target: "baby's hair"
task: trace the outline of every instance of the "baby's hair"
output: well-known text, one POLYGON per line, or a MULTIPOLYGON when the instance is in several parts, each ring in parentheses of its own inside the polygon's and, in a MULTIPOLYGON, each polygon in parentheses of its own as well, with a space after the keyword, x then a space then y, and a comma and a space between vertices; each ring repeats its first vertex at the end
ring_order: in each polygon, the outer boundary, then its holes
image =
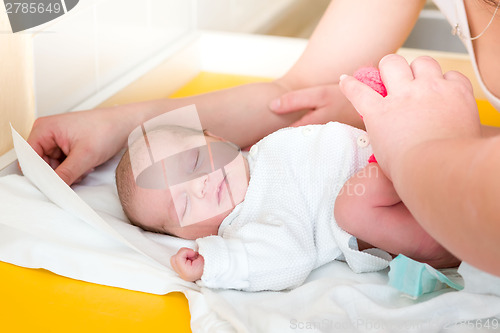
POLYGON ((132 215, 131 210, 131 203, 135 190, 135 182, 131 166, 129 149, 127 148, 120 161, 116 168, 115 175, 115 181, 116 183, 118 196, 124 212, 127 217, 132 224, 147 230, 147 227, 139 223, 139 221, 132 215))
MULTIPOLYGON (((131 143, 123 155, 115 171, 115 180, 117 188, 118 196, 124 212, 131 224, 141 228, 147 231, 159 233, 168 234, 164 229, 153 228, 146 225, 136 217, 133 211, 132 203, 136 190, 136 186, 130 158, 130 147, 133 147, 138 140, 135 142, 131 143)), ((203 133, 203 135, 208 136, 206 130, 200 131, 192 128, 173 125, 161 125, 147 132, 149 137, 158 133, 169 132, 186 137, 203 133)))

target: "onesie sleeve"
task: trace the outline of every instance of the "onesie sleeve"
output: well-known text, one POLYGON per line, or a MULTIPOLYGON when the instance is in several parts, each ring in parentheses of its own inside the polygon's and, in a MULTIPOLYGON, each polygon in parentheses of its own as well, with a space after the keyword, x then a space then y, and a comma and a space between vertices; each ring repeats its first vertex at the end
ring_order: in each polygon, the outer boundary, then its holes
POLYGON ((244 289, 248 288, 248 260, 245 248, 242 242, 236 239, 224 239, 219 236, 210 236, 196 240, 199 248, 198 251, 203 257, 205 262, 203 274, 200 285, 212 288, 219 288, 244 289))
POLYGON ((197 240, 199 253, 204 257, 205 263, 203 275, 198 284, 204 286, 212 288, 237 289, 249 291, 274 290, 280 290, 292 288, 301 285, 316 265, 316 252, 312 227, 310 224, 287 220, 287 223, 280 219, 268 218, 264 223, 249 223, 223 237, 217 236, 211 236, 203 238, 197 240))

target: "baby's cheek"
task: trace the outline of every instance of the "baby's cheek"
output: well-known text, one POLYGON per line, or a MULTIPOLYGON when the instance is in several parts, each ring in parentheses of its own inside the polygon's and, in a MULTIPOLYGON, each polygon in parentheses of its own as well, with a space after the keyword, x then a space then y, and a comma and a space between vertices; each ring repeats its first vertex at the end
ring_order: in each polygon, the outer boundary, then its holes
POLYGON ((224 197, 225 195, 226 199, 225 201, 223 197, 221 200, 220 206, 216 207, 214 207, 213 212, 214 212, 213 217, 214 215, 223 213, 234 208, 233 203, 236 199, 235 196, 235 190, 232 186, 229 188, 225 188, 224 191, 223 195, 224 197))
POLYGON ((244 183, 240 183, 236 188, 233 196, 235 205, 237 205, 243 201, 245 197, 248 185, 244 183))
POLYGON ((243 156, 241 154, 227 167, 230 171, 231 179, 231 189, 233 197, 235 204, 239 204, 243 201, 247 191, 249 182, 249 177, 243 156))

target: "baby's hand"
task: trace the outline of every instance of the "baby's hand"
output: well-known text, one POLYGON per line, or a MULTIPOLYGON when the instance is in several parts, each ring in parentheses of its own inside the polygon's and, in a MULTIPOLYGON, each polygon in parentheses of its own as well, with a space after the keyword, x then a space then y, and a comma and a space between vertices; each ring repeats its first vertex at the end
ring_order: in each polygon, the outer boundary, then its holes
POLYGON ((183 279, 190 282, 193 282, 201 279, 203 273, 204 265, 204 258, 197 252, 189 248, 182 248, 173 256, 172 256, 170 261, 172 267, 179 275, 183 279))

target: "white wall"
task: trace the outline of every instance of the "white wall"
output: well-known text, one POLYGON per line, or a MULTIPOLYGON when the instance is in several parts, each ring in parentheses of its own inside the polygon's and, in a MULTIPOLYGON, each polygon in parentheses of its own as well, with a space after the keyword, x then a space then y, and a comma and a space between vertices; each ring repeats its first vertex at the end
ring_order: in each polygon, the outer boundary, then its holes
POLYGON ((198 28, 250 33, 257 31, 270 22, 296 0, 80 0, 77 6, 66 14, 48 23, 29 30, 32 34, 36 107, 36 117, 65 112, 80 107, 80 103, 94 95, 100 93, 119 78, 135 69, 157 54, 173 48, 189 35, 193 35, 198 28))
POLYGON ((199 29, 221 30, 225 31, 245 33, 253 33, 261 29, 267 25, 278 15, 296 0, 197 0, 198 10, 197 8, 198 22, 199 29))
POLYGON ((121 76, 132 70, 153 55, 169 47, 196 30, 196 0, 81 0, 75 8, 63 16, 36 29, 33 38, 33 48, 36 106, 36 116, 41 116, 68 111, 90 96, 98 92, 121 76))

